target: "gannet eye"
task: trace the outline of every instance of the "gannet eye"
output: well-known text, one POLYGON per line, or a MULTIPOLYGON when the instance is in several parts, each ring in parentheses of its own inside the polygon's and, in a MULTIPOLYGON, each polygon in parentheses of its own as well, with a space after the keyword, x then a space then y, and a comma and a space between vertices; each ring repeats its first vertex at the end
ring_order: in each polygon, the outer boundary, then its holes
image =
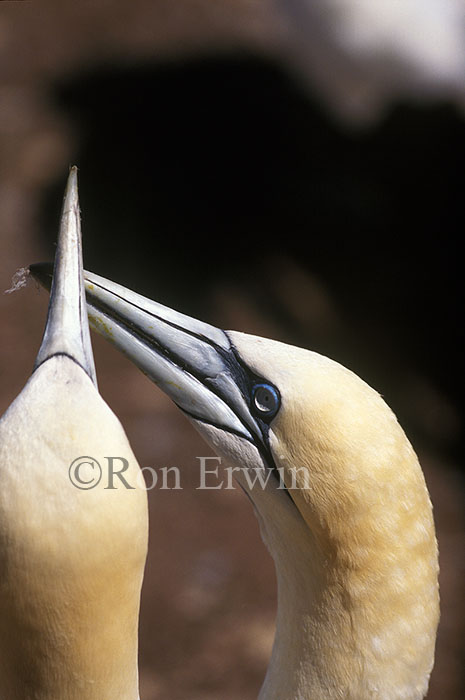
POLYGON ((253 405, 257 414, 264 419, 271 420, 277 413, 280 407, 280 397, 278 391, 271 384, 256 384, 253 389, 253 405))

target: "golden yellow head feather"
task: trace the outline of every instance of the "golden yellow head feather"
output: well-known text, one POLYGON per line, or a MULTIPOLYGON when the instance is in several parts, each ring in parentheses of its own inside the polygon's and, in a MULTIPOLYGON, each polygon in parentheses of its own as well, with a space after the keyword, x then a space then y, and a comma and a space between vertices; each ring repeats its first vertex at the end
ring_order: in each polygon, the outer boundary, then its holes
MULTIPOLYGON (((334 361, 315 353, 262 338, 232 332, 228 333, 244 362, 258 375, 274 383, 281 395, 281 407, 270 426, 269 440, 275 463, 279 468, 303 523, 287 522, 274 503, 270 510, 259 492, 253 496, 261 519, 265 538, 276 561, 282 606, 295 625, 300 614, 303 633, 287 630, 290 620, 278 619, 277 646, 281 623, 286 641, 275 655, 289 654, 289 648, 307 647, 309 668, 302 664, 301 677, 293 681, 308 691, 304 698, 346 698, 419 699, 425 695, 432 666, 439 611, 437 549, 431 503, 417 457, 395 416, 380 396, 356 375, 334 361)), ((282 698, 279 680, 275 675, 264 687, 262 698, 282 698)))

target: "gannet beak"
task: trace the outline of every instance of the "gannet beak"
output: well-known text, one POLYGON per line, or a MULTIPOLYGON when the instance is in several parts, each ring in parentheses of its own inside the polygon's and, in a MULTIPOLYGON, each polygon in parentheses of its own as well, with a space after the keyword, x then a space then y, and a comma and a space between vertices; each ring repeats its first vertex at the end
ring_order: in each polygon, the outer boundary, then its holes
MULTIPOLYGON (((208 324, 187 316, 146 298, 124 287, 97 275, 84 271, 90 325, 126 355, 190 417, 243 437, 263 450, 266 445, 262 427, 252 414, 248 386, 254 380, 238 356, 226 332, 208 324)), ((50 265, 35 266, 34 273, 46 287, 50 282, 50 265)))
POLYGON ((263 443, 261 427, 251 413, 246 386, 249 381, 247 370, 240 360, 226 332, 215 327, 177 312, 97 275, 84 271, 90 324, 125 354, 187 414, 192 418, 241 436, 254 443, 263 443))
MULTIPOLYGON (((268 427, 253 413, 252 390, 260 381, 241 360, 228 335, 225 331, 175 311, 95 274, 83 271, 90 325, 128 357, 191 418, 242 437, 252 443, 271 462, 267 437, 268 427)), ((46 287, 51 288, 51 264, 41 263, 30 268, 33 275, 46 287)), ((65 203, 62 226, 78 230, 79 222, 76 197, 74 209, 65 203)), ((54 351, 54 347, 39 354, 39 359, 42 363, 54 351)), ((71 280, 78 273, 71 268, 69 273, 71 280)), ((52 297, 57 286, 55 269, 52 297)), ((56 260, 61 261, 62 257, 58 251, 56 260)))
POLYGON ((49 264, 30 265, 30 272, 39 281, 51 290, 47 320, 42 342, 34 366, 34 370, 53 356, 66 355, 79 364, 97 387, 96 376, 88 322, 82 267, 82 249, 77 177, 77 167, 72 167, 68 177, 61 217, 59 234, 52 279, 49 264))

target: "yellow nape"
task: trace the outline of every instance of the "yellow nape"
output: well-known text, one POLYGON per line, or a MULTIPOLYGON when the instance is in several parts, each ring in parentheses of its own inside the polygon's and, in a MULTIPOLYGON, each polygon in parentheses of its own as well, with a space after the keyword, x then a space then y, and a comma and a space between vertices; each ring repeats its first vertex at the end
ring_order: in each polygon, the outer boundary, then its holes
MULTIPOLYGON (((0 605, 0 697, 10 700, 101 700, 105 699, 138 700, 137 656, 139 600, 147 549, 147 500, 138 465, 119 421, 101 398, 91 380, 80 366, 66 355, 56 355, 40 365, 0 421, 0 566, 1 572, 0 605), (71 482, 70 465, 82 455, 99 461, 103 471, 100 483, 93 488, 79 489, 71 482), (105 458, 109 455, 126 459, 129 465, 123 476, 133 488, 128 489, 115 477, 115 489, 109 489, 105 458)), ((82 465, 76 476, 88 483, 96 476, 95 469, 82 465)))
MULTIPOLYGON (((254 489, 252 495, 258 513, 262 534, 276 562, 279 601, 276 638, 270 667, 259 700, 330 700, 338 698, 349 700, 417 700, 425 696, 432 667, 439 612, 438 555, 431 503, 417 456, 391 410, 376 392, 352 372, 324 356, 277 342, 233 332, 228 333, 241 358, 253 372, 273 382, 281 394, 281 408, 269 428, 269 441, 275 464, 281 471, 291 499, 276 498, 277 491, 254 489)), ((243 449, 236 460, 252 462, 243 449)))

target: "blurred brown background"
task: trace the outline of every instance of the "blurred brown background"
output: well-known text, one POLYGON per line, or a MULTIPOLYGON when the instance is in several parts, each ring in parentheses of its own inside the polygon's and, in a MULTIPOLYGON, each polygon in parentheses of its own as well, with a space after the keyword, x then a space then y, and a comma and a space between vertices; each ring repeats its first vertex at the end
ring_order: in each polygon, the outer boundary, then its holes
MULTIPOLYGON (((64 2, 0 2, 0 289, 6 291, 16 270, 32 262, 52 259, 64 184, 70 163, 79 165, 86 267, 183 311, 220 326, 273 337, 322 352, 350 367, 383 394, 398 416, 421 458, 434 505, 441 556, 442 617, 429 698, 462 699, 463 599, 463 320, 462 275, 464 115, 450 99, 426 103, 395 98, 369 124, 341 120, 304 72, 290 18, 274 0, 150 0, 64 2)), ((238 491, 198 491, 198 456, 211 454, 180 412, 115 350, 93 336, 100 391, 123 422, 141 466, 179 466, 183 471, 183 491, 150 491, 151 542, 142 602, 140 658, 142 700, 252 700, 258 693, 272 644, 275 606, 274 571, 247 499, 238 491)), ((0 297, 0 409, 2 413, 26 382, 41 340, 48 298, 31 283, 24 290, 0 297)))

